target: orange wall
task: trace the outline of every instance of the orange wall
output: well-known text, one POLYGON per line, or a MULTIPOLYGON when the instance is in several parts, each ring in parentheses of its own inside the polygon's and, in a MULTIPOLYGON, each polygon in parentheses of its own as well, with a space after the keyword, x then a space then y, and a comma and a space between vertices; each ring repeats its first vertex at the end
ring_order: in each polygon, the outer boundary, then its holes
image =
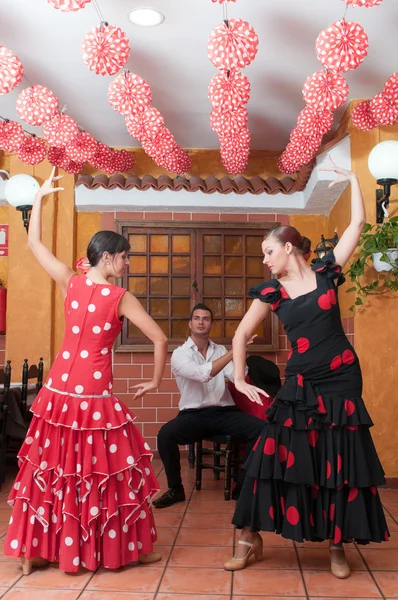
MULTIPOLYGON (((5 287, 7 287, 8 273, 8 257, 0 257, 0 280, 5 287)), ((9 206, 0 206, 0 224, 9 224, 9 206)))

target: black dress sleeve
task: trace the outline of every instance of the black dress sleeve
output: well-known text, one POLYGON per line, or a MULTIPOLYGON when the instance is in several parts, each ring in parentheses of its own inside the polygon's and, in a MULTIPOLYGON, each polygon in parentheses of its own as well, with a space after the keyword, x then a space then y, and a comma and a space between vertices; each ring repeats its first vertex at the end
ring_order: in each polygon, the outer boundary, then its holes
POLYGON ((336 280, 337 287, 341 285, 345 282, 345 278, 342 273, 342 269, 340 265, 336 264, 334 253, 333 253, 332 249, 321 258, 317 258, 314 262, 311 268, 316 272, 330 280, 336 280))
POLYGON ((276 279, 270 280, 257 285, 251 288, 248 293, 252 298, 262 300, 260 301, 264 302, 271 304, 273 311, 279 305, 281 298, 280 284, 276 279))

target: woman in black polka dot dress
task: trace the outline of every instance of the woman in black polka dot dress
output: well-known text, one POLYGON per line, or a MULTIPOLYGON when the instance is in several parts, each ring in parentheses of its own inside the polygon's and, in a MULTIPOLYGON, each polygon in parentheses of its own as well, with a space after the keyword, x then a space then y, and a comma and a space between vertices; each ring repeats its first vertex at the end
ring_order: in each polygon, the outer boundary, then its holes
POLYGON ((107 568, 117 568, 132 562, 151 563, 161 559, 160 554, 152 551, 157 536, 150 502, 159 487, 151 466, 152 452, 133 423, 134 415, 112 394, 112 346, 121 329, 123 318, 129 318, 155 344, 155 363, 153 380, 137 385, 136 399, 159 386, 166 361, 167 341, 162 331, 132 295, 124 289, 109 282, 110 278, 121 277, 128 263, 128 241, 118 234, 108 231, 99 232, 90 241, 87 252, 90 267, 86 275, 78 275, 54 257, 41 242, 40 225, 41 199, 53 191, 54 171, 36 196, 29 227, 29 245, 41 265, 60 287, 65 297, 65 333, 63 343, 45 384, 32 405, 33 418, 19 455, 19 472, 9 497, 9 503, 13 509, 5 543, 5 554, 21 558, 24 574, 29 574, 33 566, 45 566, 48 562, 57 561, 61 569, 68 572, 79 571, 80 565, 93 571, 101 565, 107 568))
POLYGON ((235 556, 224 565, 227 570, 244 569, 250 556, 262 558, 262 541, 259 531, 273 531, 297 542, 329 540, 332 574, 345 579, 350 573, 342 544, 353 541, 359 544, 388 540, 389 535, 377 488, 386 481, 369 430, 372 422, 362 399, 362 379, 358 358, 343 331, 337 297, 337 287, 345 281, 340 271, 355 250, 365 219, 365 211, 359 184, 354 174, 332 164, 330 169, 338 175, 336 181, 350 180, 352 189, 351 221, 335 249, 316 261, 311 269, 303 259, 309 248, 309 239, 303 238, 294 227, 280 227, 270 233, 263 243, 264 261, 274 274, 287 273, 278 280, 274 279, 250 289, 250 295, 255 299, 240 325, 233 340, 235 380, 235 387, 256 403, 262 391, 244 382, 244 368, 246 341, 271 309, 275 311, 283 324, 291 344, 291 349, 286 367, 286 381, 267 412, 267 422, 245 466, 247 475, 232 521, 242 532, 235 556))

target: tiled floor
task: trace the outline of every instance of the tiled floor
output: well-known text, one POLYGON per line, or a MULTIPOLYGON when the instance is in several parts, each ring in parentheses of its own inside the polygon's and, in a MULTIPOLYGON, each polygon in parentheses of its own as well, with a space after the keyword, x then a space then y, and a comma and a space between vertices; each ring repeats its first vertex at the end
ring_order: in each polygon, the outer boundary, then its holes
MULTIPOLYGON (((388 544, 371 544, 364 549, 351 546, 346 551, 353 573, 347 581, 336 580, 329 572, 327 544, 296 544, 270 533, 264 535, 264 562, 251 564, 246 570, 233 574, 222 570, 223 562, 232 555, 235 539, 234 532, 230 522, 235 503, 223 501, 222 481, 214 482, 209 471, 204 474, 203 488, 199 493, 194 488, 194 472, 184 466, 183 475, 188 501, 162 510, 155 510, 159 538, 157 546, 163 557, 162 561, 152 566, 133 566, 114 571, 107 571, 101 568, 95 574, 83 570, 79 574, 69 575, 59 571, 55 566, 36 571, 28 577, 23 577, 19 562, 3 557, 3 543, 10 512, 6 504, 6 496, 13 479, 8 480, 0 493, 0 598, 8 600, 240 600, 251 598, 258 600, 321 599, 383 598, 387 600, 398 598, 398 490, 380 490, 392 536, 388 544)), ((166 480, 159 461, 154 461, 161 485, 166 489, 166 480)))

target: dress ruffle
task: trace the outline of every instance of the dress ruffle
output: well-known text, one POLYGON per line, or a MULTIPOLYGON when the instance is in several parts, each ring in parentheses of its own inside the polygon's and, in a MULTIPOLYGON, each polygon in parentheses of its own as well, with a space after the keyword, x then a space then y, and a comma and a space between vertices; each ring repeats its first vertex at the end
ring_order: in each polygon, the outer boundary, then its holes
POLYGON ((332 250, 325 254, 322 258, 316 258, 311 268, 316 272, 320 274, 328 279, 332 280, 336 280, 337 286, 342 285, 346 280, 342 273, 342 269, 340 265, 336 264, 335 256, 332 250))

